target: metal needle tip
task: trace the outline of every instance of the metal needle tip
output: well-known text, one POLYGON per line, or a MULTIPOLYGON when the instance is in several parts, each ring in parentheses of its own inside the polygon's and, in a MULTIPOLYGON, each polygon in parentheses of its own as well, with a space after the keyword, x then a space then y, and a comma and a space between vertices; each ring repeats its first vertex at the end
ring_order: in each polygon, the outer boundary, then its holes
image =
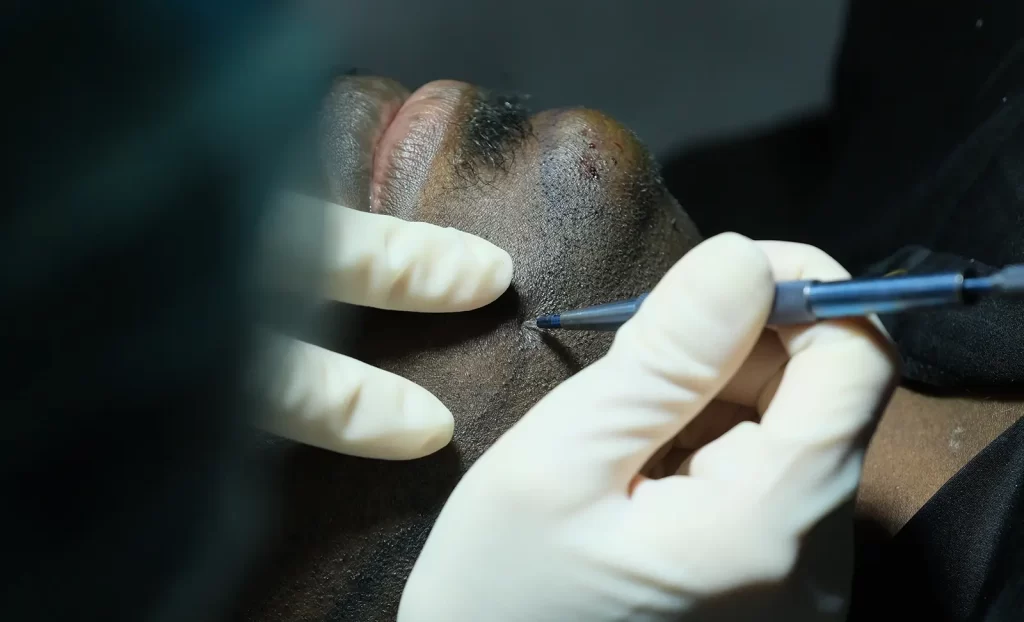
POLYGON ((534 321, 534 325, 541 329, 561 328, 560 314, 556 314, 554 315, 544 315, 539 317, 534 321))

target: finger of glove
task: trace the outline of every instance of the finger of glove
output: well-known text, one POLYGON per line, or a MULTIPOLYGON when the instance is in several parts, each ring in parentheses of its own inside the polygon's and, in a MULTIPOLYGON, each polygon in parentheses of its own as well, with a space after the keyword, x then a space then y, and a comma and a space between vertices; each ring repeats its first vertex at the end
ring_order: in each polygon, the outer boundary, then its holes
POLYGON ((781 372, 789 360, 789 355, 775 330, 765 330, 759 337, 754 347, 738 371, 717 397, 721 400, 757 409, 759 414, 763 413, 762 405, 766 406, 765 397, 765 389, 781 372))
POLYGON ((452 228, 444 228, 426 223, 405 221, 391 216, 362 212, 327 203, 325 221, 328 232, 326 296, 338 301, 381 309, 422 312, 455 312, 475 309, 491 303, 507 290, 511 282, 513 268, 510 254, 486 240, 452 228))
MULTIPOLYGON (((719 594, 745 586, 777 582, 784 578, 792 568, 796 558, 798 540, 793 532, 779 531, 757 498, 744 494, 740 485, 726 485, 720 480, 675 475, 656 480, 638 478, 620 521, 622 530, 614 535, 624 550, 630 552, 629 559, 642 563, 637 571, 671 585, 683 586, 693 594, 719 594)), ((758 439, 759 426, 751 422, 741 422, 707 448, 728 441, 733 445, 746 447, 750 452, 736 461, 741 465, 763 461, 766 448, 758 439)), ((728 473, 741 481, 749 476, 744 472, 728 473)))
MULTIPOLYGON (((863 452, 876 420, 890 396, 897 378, 895 361, 887 342, 870 319, 855 319, 776 329, 790 358, 781 375, 781 381, 767 383, 764 390, 774 392, 759 424, 743 434, 727 434, 694 454, 688 469, 691 476, 731 482, 749 491, 747 496, 773 499, 769 506, 779 510, 777 517, 798 529, 807 527, 854 493, 859 477, 863 452)), ((819 249, 797 244, 770 242, 758 243, 770 260, 775 280, 806 279, 834 280, 850 276, 837 262, 819 249)))
MULTIPOLYGON (((805 326, 776 328, 779 338, 789 357, 782 379, 762 419, 766 429, 789 435, 821 434, 830 438, 837 433, 848 439, 856 438, 864 427, 872 423, 894 387, 897 376, 897 358, 877 316, 822 322, 805 326), (814 406, 812 400, 820 400, 820 406, 814 406)), ((816 279, 825 281, 850 278, 849 272, 825 252, 812 246, 783 242, 758 242, 770 261, 776 280, 816 279)))
POLYGON ((773 299, 774 289, 769 265, 761 250, 749 240, 736 234, 724 234, 703 242, 680 260, 651 293, 637 314, 620 329, 608 355, 561 385, 537 405, 509 435, 509 441, 530 455, 532 464, 548 464, 573 477, 574 492, 585 495, 613 489, 625 493, 632 478, 659 447, 671 440, 725 385, 740 366, 761 333, 773 299))
POLYGON ((758 414, 753 407, 719 399, 714 399, 691 421, 673 441, 672 446, 684 450, 695 451, 720 437, 737 424, 744 421, 758 421, 758 414))
POLYGON ((274 338, 281 367, 274 386, 269 387, 271 414, 261 425, 266 430, 298 442, 349 455, 394 460, 413 459, 431 454, 448 444, 452 438, 454 422, 451 412, 429 391, 403 378, 334 352, 303 342, 287 338, 274 338))

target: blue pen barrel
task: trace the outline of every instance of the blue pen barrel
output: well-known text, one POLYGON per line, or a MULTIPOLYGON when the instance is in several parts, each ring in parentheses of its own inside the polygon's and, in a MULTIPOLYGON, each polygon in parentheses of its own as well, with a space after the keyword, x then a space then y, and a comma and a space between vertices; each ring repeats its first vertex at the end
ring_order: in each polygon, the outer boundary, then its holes
POLYGON ((614 331, 633 316, 646 298, 647 293, 633 299, 604 304, 558 314, 559 328, 595 330, 596 331, 614 331))
POLYGON ((791 281, 777 284, 776 295, 769 323, 779 325, 788 325, 812 322, 821 319, 892 313, 918 308, 939 307, 963 303, 964 276, 959 273, 940 274, 829 282, 807 281, 791 281))
MULTIPOLYGON (((1024 294, 1024 266, 1019 277, 1016 273, 1006 276, 1006 270, 989 276, 966 278, 962 273, 951 273, 825 282, 808 280, 776 282, 774 301, 767 323, 775 326, 805 324, 824 319, 862 316, 872 314, 886 315, 911 310, 972 304, 981 297, 997 292, 1019 291, 1024 294)), ((538 328, 605 331, 614 331, 633 316, 646 298, 646 294, 630 300, 621 301, 539 317, 536 321, 538 328)))
POLYGON ((895 313, 911 309, 947 306, 963 303, 964 276, 958 272, 941 274, 829 282, 808 283, 805 290, 806 302, 805 307, 815 318, 819 319, 895 313))

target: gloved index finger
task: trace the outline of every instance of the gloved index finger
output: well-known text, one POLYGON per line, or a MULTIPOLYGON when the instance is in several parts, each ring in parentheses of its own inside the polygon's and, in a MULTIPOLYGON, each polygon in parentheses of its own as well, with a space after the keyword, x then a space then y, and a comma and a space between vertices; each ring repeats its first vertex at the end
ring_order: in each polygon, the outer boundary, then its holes
MULTIPOLYGON (((325 295, 341 302, 390 310, 424 312, 451 312, 472 310, 491 303, 509 288, 512 276, 512 260, 507 252, 479 237, 451 228, 444 228, 426 223, 405 221, 394 217, 357 211, 322 201, 327 238, 325 295)), ((296 197, 296 201, 317 201, 306 197, 296 197)))
MULTIPOLYGON (((897 359, 877 317, 867 317, 825 322, 804 326, 776 328, 780 340, 790 357, 780 385, 762 419, 762 425, 768 429, 794 428, 793 433, 845 434, 850 437, 858 435, 863 427, 870 424, 888 398, 897 377, 897 359)), ((849 278, 850 274, 834 259, 819 249, 802 244, 766 241, 757 243, 768 257, 775 281, 813 279, 825 281, 849 278)))
POLYGON ((429 391, 406 379, 326 349, 279 335, 269 334, 266 339, 275 365, 271 379, 259 386, 269 401, 269 416, 258 423, 267 431, 298 442, 349 455, 396 460, 412 459, 428 455, 444 447, 452 438, 454 420, 449 410, 429 391))
MULTIPOLYGON (((897 372, 895 356, 881 331, 867 318, 820 322, 806 326, 775 328, 790 358, 777 385, 773 381, 762 387, 761 403, 770 400, 759 424, 741 424, 694 454, 688 470, 692 477, 731 482, 774 498, 775 520, 785 521, 792 529, 806 529, 855 492, 870 431, 896 386, 897 372)), ((835 280, 850 276, 840 264, 820 250, 806 245, 777 242, 760 242, 776 281, 800 279, 835 280)))

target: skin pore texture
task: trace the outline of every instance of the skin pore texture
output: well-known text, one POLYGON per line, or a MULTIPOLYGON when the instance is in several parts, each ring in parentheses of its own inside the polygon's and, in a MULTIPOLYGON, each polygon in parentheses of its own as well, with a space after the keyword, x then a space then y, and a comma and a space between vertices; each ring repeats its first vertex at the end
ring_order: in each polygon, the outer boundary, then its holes
POLYGON ((661 183, 655 163, 631 131, 601 113, 584 109, 552 110, 529 116, 521 100, 450 81, 430 83, 411 95, 391 80, 350 76, 335 83, 324 105, 319 129, 326 198, 350 207, 458 228, 487 239, 510 252, 516 266, 511 290, 490 306, 468 313, 434 315, 371 311, 342 338, 325 337, 320 344, 351 354, 426 387, 453 411, 456 423, 453 444, 432 456, 408 463, 353 458, 281 441, 268 442, 268 450, 283 460, 278 541, 239 607, 238 620, 393 620, 406 578, 445 499, 470 465, 551 388, 607 352, 611 334, 573 333, 545 336, 522 327, 522 322, 541 313, 629 297, 650 290, 673 263, 700 240, 696 228, 661 183))

